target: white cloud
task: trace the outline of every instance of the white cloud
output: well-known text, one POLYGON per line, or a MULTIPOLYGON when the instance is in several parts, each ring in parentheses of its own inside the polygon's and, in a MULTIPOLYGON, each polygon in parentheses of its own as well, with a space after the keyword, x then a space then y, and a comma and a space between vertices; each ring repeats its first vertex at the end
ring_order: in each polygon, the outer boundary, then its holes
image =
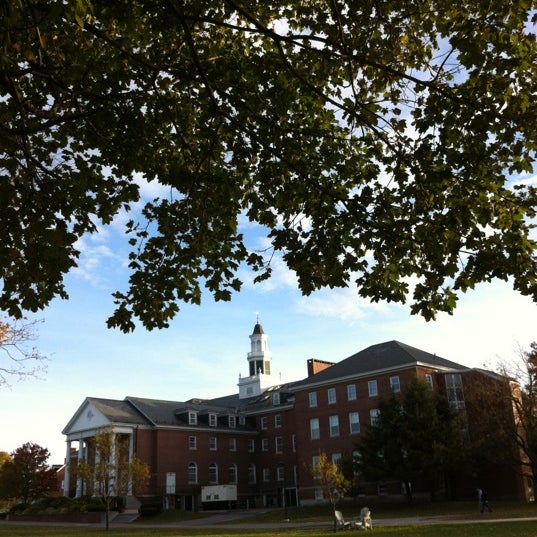
POLYGON ((336 318, 348 322, 358 321, 365 318, 371 312, 378 312, 387 310, 387 305, 384 303, 373 303, 359 296, 355 287, 341 289, 323 290, 314 293, 308 297, 301 297, 297 303, 297 311, 310 316, 319 317, 327 317, 336 318))

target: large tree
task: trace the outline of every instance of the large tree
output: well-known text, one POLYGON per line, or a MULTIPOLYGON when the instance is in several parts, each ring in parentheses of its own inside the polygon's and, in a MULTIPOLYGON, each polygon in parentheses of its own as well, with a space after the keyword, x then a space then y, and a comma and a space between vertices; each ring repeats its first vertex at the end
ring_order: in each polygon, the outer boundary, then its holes
POLYGON ((137 318, 148 328, 166 327, 182 301, 199 303, 204 286, 218 300, 228 300, 241 286, 240 270, 248 266, 260 280, 270 276, 273 255, 281 255, 306 295, 322 287, 356 286, 359 294, 373 300, 410 301, 412 311, 430 319, 439 311, 453 311, 458 294, 494 278, 511 279, 516 290, 537 300, 536 242, 529 236, 536 203, 535 188, 508 179, 533 173, 537 143, 537 73, 534 4, 528 0, 485 2, 474 0, 362 1, 302 1, 184 0, 113 2, 101 0, 7 0, 0 4, 0 232, 0 307, 15 317, 45 307, 54 296, 67 297, 63 276, 78 263, 80 239, 140 200, 135 175, 170 188, 165 198, 148 201, 126 226, 132 245, 129 286, 115 294, 117 307, 107 324, 131 331, 137 318), (267 251, 256 250, 239 229, 240 217, 266 228, 267 251))
POLYGON ((47 449, 29 441, 14 451, 11 455, 11 459, 4 462, 0 471, 0 492, 4 498, 14 498, 19 499, 24 503, 42 498, 58 490, 59 484, 56 472, 48 464, 50 453, 47 449))
POLYGON ((30 377, 34 377, 46 371, 46 356, 36 348, 30 345, 37 338, 36 327, 40 321, 36 320, 30 321, 26 319, 16 319, 8 320, 0 317, 0 388, 10 386, 10 380, 14 378, 21 379, 30 377))
POLYGON ((450 409, 446 398, 433 394, 428 384, 421 380, 414 379, 400 396, 393 394, 388 398, 380 398, 378 406, 379 413, 374 423, 364 432, 358 446, 359 456, 357 460, 357 469, 364 478, 371 481, 400 480, 404 485, 408 501, 412 501, 412 490, 416 483, 426 486, 431 495, 442 488, 449 495, 449 475, 463 467, 469 456, 465 438, 465 423, 461 416, 450 409))

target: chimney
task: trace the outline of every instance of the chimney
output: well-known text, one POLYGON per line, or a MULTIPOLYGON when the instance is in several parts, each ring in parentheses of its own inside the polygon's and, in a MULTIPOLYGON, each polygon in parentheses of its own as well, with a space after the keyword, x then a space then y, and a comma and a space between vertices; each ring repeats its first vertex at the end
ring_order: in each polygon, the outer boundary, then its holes
POLYGON ((312 359, 308 359, 307 361, 308 377, 312 376, 334 365, 335 363, 316 359, 312 359))

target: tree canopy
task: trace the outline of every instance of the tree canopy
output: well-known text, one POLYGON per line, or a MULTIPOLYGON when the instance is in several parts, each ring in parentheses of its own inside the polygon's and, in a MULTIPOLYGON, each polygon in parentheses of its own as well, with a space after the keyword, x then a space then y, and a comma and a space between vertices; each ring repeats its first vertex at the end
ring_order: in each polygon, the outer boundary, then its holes
POLYGON ((167 197, 147 201, 125 226, 131 243, 129 283, 114 294, 116 307, 107 324, 131 331, 137 318, 148 329, 167 326, 182 302, 199 303, 204 288, 218 300, 227 300, 242 287, 241 269, 249 268, 259 281, 271 276, 271 261, 277 254, 296 273, 300 289, 305 295, 324 287, 355 286, 359 295, 374 300, 411 302, 411 311, 431 320, 438 311, 453 311, 459 294, 494 278, 511 279, 516 290, 537 300, 536 242, 531 236, 537 196, 534 188, 516 179, 534 173, 536 138, 537 51, 533 1, 527 0, 484 2, 473 0, 362 1, 301 1, 184 0, 113 2, 98 0, 7 0, 0 5, 0 233, 0 309, 15 317, 44 308, 54 296, 68 297, 63 277, 78 263, 81 237, 134 207, 141 197, 134 176, 169 187, 167 197), (239 224, 242 219, 266 228, 267 250, 250 245, 239 224))
POLYGON ((0 469, 0 498, 16 498, 25 503, 39 499, 57 490, 59 486, 59 482, 55 470, 49 467, 47 462, 50 455, 48 449, 31 442, 28 442, 14 451, 11 455, 11 459, 4 462, 0 469))

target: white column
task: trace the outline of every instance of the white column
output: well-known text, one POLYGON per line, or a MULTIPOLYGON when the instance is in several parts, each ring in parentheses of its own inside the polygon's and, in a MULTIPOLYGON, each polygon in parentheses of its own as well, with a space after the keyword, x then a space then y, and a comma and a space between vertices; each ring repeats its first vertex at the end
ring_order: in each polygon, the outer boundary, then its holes
MULTIPOLYGON (((80 438, 79 442, 78 451, 78 462, 81 462, 84 458, 84 440, 80 438)), ((77 477, 75 498, 76 497, 78 498, 82 496, 82 479, 79 477, 77 477)))
POLYGON ((70 481, 70 468, 71 456, 70 458, 71 452, 71 442, 69 439, 66 443, 66 449, 65 466, 64 473, 63 494, 65 497, 69 497, 70 481))
MULTIPOLYGON (((132 463, 133 459, 134 451, 134 434, 132 431, 129 435, 129 452, 128 457, 129 463, 132 463)), ((128 489, 128 495, 132 496, 133 492, 132 483, 132 479, 129 480, 128 489)))

